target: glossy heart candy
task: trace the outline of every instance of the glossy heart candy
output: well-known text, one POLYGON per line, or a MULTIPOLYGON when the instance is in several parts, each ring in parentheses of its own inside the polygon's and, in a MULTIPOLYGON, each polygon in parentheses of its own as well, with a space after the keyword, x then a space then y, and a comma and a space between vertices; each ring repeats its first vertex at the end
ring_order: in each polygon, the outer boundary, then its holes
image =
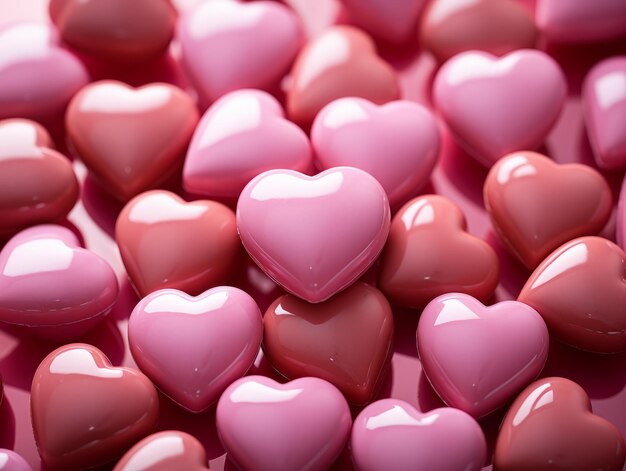
POLYGON ((79 197, 79 185, 69 160, 53 149, 54 145, 47 131, 40 125, 32 121, 20 119, 0 120, 0 234, 11 234, 28 226, 63 219, 73 207, 79 197))
POLYGON ((59 348, 48 355, 38 367, 33 379, 31 397, 31 410, 35 440, 42 460, 49 469, 65 470, 90 468, 111 461, 155 428, 158 418, 158 395, 154 387, 144 375, 134 369, 113 367, 105 355, 93 346, 82 344, 70 344, 59 348))
POLYGON ((353 461, 358 471, 382 471, 386 470, 403 471, 480 471, 485 463, 487 456, 487 447, 484 435, 478 423, 466 413, 452 408, 440 408, 424 413, 419 412, 411 405, 403 401, 395 399, 383 399, 368 406, 356 417, 352 431, 350 444, 353 461))
POLYGON ((579 164, 559 165, 542 155, 534 152, 518 152, 502 157, 491 169, 484 186, 484 201, 494 226, 507 248, 532 270, 555 249, 565 242, 580 236, 597 234, 602 230, 611 215, 612 207, 611 190, 602 176, 589 166, 579 164))
POLYGON ((254 300, 245 292, 233 287, 216 287, 195 298, 177 290, 162 290, 154 292, 140 301, 130 316, 128 330, 130 349, 137 365, 157 386, 175 402, 192 412, 202 412, 216 402, 228 385, 245 374, 255 360, 260 347, 263 328, 261 314, 254 300))
POLYGON ((335 26, 328 29, 309 42, 296 59, 292 73, 292 79, 287 98, 287 107, 289 118, 306 128, 310 126, 318 112, 331 101, 344 97, 362 97, 379 105, 399 98, 400 94, 399 84, 395 72, 390 65, 376 55, 376 49, 372 39, 360 30, 349 26, 335 26))
POLYGON ((272 91, 278 87, 280 81, 287 72, 303 41, 303 32, 297 16, 287 7, 276 2, 262 1, 247 4, 228 0, 216 0, 200 3, 184 15, 179 23, 178 36, 182 50, 182 59, 189 75, 205 103, 210 103, 226 93, 237 89, 254 88, 272 91))
POLYGON ((262 470, 285 471, 297 470, 326 471, 342 451, 349 437, 352 422, 348 405, 339 390, 326 381, 316 378, 302 378, 283 385, 263 376, 250 376, 236 381, 224 392, 217 406, 216 419, 219 437, 231 460, 242 470, 262 470))
POLYGON ((392 303, 420 309, 437 296, 450 292, 465 292, 485 302, 491 297, 498 283, 499 275, 498 259, 492 248, 482 240, 466 232, 466 221, 460 209, 448 199, 435 195, 425 195, 417 198, 407 203, 393 218, 389 235, 385 248, 382 253, 378 280, 380 288, 392 303))
POLYGON ((125 267, 134 286, 142 297, 158 289, 175 288, 193 295, 200 294, 208 288, 224 283, 233 275, 238 261, 241 247, 237 235, 235 215, 229 208, 217 202, 204 200, 187 203, 180 197, 170 192, 155 190, 141 194, 127 204, 119 215, 116 225, 116 238, 125 267))
POLYGON ((546 362, 549 342, 548 330, 540 315, 532 308, 520 302, 506 301, 488 307, 468 295, 451 293, 436 298, 422 311, 417 330, 417 347, 424 371, 434 389, 447 404, 465 411, 478 419, 485 416, 507 403, 524 387, 537 377, 546 362))
POLYGON ((495 449, 494 469, 500 471, 551 471, 557 469, 587 471, 621 471, 626 457, 626 446, 618 429, 605 419, 592 413, 590 401, 584 390, 577 384, 565 378, 551 377, 541 379, 528 386, 513 403, 501 426, 495 449))
POLYGON ((553 336, 568 344, 586 350, 604 353, 616 352, 626 350, 626 316, 623 309, 626 304, 626 285, 624 281, 626 270, 626 256, 620 248, 608 240, 598 237, 583 237, 568 242, 556 250, 537 267, 523 288, 518 299, 537 310, 544 319, 553 336))
POLYGON ((478 161, 489 168, 501 157, 514 151, 535 149, 540 146, 556 121, 565 100, 567 87, 564 75, 557 63, 545 53, 535 50, 519 50, 499 58, 487 53, 472 51, 457 55, 444 64, 435 77, 433 93, 437 107, 459 143, 478 161))
POLYGON ((427 183, 437 160, 440 143, 439 130, 431 113, 425 108, 415 103, 407 101, 395 101, 379 107, 365 99, 355 98, 344 98, 332 102, 321 110, 315 119, 311 132, 312 141, 319 168, 326 169, 339 166, 350 166, 362 169, 374 176, 381 184, 386 192, 392 207, 402 203, 412 196, 427 183))
POLYGON ((305 376, 319 377, 328 381, 340 389, 348 401, 355 404, 366 404, 372 401, 382 385, 390 358, 393 338, 393 314, 388 302, 380 291, 362 282, 357 283, 321 304, 310 304, 292 295, 281 296, 268 309, 264 317, 263 351, 276 370, 289 379, 305 376))
POLYGON ((24 230, 13 237, 0 252, 0 321, 29 327, 31 331, 55 340, 63 340, 80 336, 100 322, 111 309, 117 299, 118 285, 115 274, 107 262, 95 254, 80 247, 77 237, 68 228, 52 225, 41 225, 24 230))
POLYGON ((181 166, 187 147, 199 118, 196 108, 191 98, 177 87, 167 84, 152 84, 135 89, 121 82, 101 81, 89 85, 79 92, 71 102, 66 115, 67 130, 71 143, 88 168, 102 184, 104 188, 122 201, 126 201, 141 192, 155 187, 162 183, 181 166))
POLYGON ((0 449, 0 471, 33 471, 32 468, 25 459, 18 454, 13 451, 6 449, 0 449))
POLYGON ((351 284, 369 268, 379 255, 389 231, 390 209, 384 190, 373 177, 359 169, 339 166, 311 177, 293 171, 276 170, 263 173, 250 182, 242 192, 237 207, 237 225, 242 242, 250 255, 265 272, 288 291, 310 302, 322 302, 351 284))
POLYGON ((230 93, 219 99, 202 118, 192 140, 187 155, 183 172, 183 183, 186 190, 192 193, 211 196, 236 198, 250 180, 264 171, 282 168, 305 172, 312 168, 312 151, 306 134, 296 125, 286 120, 281 106, 277 100, 267 93, 257 90, 242 90, 230 93))

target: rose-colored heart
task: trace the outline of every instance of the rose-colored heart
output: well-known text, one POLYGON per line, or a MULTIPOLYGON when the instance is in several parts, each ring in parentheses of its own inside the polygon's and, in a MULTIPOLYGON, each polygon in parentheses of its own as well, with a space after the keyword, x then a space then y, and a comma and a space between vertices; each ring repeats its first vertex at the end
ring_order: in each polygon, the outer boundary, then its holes
POLYGON ((33 471, 33 468, 29 464, 23 457, 11 450, 7 449, 0 449, 0 469, 4 471, 33 471))

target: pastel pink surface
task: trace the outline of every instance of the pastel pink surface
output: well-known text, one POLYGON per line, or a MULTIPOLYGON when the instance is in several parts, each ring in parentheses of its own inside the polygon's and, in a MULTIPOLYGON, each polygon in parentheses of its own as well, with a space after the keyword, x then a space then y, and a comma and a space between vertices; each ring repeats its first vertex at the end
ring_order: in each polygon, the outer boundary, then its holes
POLYGON ((313 471, 324 471, 335 461, 348 439, 352 422, 348 405, 339 390, 324 380, 308 377, 281 384, 263 376, 251 376, 236 381, 224 392, 217 406, 216 419, 220 439, 232 460, 243 470, 276 471, 304 470, 313 471))
POLYGON ((18 454, 10 450, 6 449, 0 449, 0 471, 32 471, 31 466, 18 454))

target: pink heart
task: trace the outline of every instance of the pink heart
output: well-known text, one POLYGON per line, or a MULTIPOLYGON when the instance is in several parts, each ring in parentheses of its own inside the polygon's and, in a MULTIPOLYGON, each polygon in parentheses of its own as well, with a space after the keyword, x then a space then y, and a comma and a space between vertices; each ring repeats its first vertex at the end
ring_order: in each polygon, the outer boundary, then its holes
POLYGON ((308 377, 281 384, 262 376, 251 376, 238 380, 225 390, 217 405, 216 422, 220 439, 229 456, 240 469, 255 470, 289 471, 293 470, 326 471, 339 455, 348 439, 352 423, 348 404, 338 389, 324 380, 308 377))
POLYGON ((360 168, 375 177, 384 188, 392 207, 399 205, 415 194, 427 183, 437 160, 440 142, 439 131, 430 111, 418 104, 407 101, 396 101, 380 106, 361 98, 344 98, 332 102, 321 110, 314 122, 311 133, 312 142, 319 167, 323 169, 339 166, 348 166, 360 168))
POLYGON ((395 399, 383 399, 368 405, 356 418, 352 430, 350 446, 354 464, 359 471, 378 471, 387 469, 397 471, 480 471, 485 463, 487 456, 486 440, 478 423, 466 413, 454 408, 439 408, 426 413, 421 413, 408 403, 395 399))
POLYGON ((235 380, 243 376, 255 360, 260 347, 263 327, 261 314, 254 300, 245 292, 233 287, 216 287, 196 297, 190 296, 181 291, 170 289, 160 290, 150 294, 139 302, 130 316, 128 330, 130 347, 134 360, 142 371, 173 401, 192 412, 202 412, 216 402, 225 388, 235 380))
POLYGON ((304 34, 296 15, 286 6, 270 1, 260 1, 247 4, 229 0, 214 0, 200 3, 181 18, 178 29, 178 36, 181 45, 183 63, 204 102, 211 102, 230 91, 243 88, 276 89, 281 78, 286 74, 302 43, 304 34))
POLYGON ((313 303, 322 302, 351 284, 363 274, 376 259, 384 245, 390 227, 390 209, 384 190, 373 177, 359 169, 348 167, 337 167, 311 177, 293 171, 275 170, 261 174, 246 186, 239 199, 237 209, 237 224, 241 239, 248 253, 268 275, 293 294, 313 303))
POLYGON ((499 58, 484 52, 472 51, 459 54, 447 61, 439 71, 434 82, 434 97, 437 107, 460 144, 482 164, 489 167, 502 156, 518 150, 532 150, 540 146, 556 121, 565 100, 567 87, 564 75, 557 63, 545 53, 535 50, 519 50, 499 58))
POLYGON ((609 169, 622 168, 626 167, 626 56, 609 58, 601 62, 592 68, 585 80, 583 88, 583 106, 586 125, 589 137, 598 166, 609 169))
POLYGON ((222 97, 205 113, 195 133, 188 151, 183 172, 183 183, 186 190, 192 193, 218 197, 237 197, 249 181, 262 172, 274 169, 288 169, 304 172, 311 171, 312 152, 307 136, 299 127, 284 118, 284 112, 278 101, 266 92, 255 90, 242 90, 230 93, 222 97))
POLYGON ((483 417, 502 406, 538 376, 544 365, 548 354, 549 336, 545 322, 535 310, 519 301, 506 301, 487 307, 471 296, 457 293, 441 295, 429 303, 422 313, 417 330, 417 343, 419 356, 426 375, 435 390, 448 405, 465 411, 477 418, 483 417))
POLYGON ((107 262, 95 254, 80 247, 77 237, 67 228, 54 225, 40 225, 21 231, 8 242, 0 253, 0 321, 26 326, 36 333, 57 340, 64 340, 80 336, 99 322, 111 309, 117 298, 118 286, 115 274, 107 262))

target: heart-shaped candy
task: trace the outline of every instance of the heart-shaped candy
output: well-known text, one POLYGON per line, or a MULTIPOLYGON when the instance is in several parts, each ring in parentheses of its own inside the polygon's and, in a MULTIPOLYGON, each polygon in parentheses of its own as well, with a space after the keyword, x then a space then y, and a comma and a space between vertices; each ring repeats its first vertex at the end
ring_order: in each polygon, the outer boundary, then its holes
POLYGON ((341 390, 349 402, 359 405, 366 404, 372 401, 382 385, 390 358, 393 338, 393 314, 389 304, 381 292, 371 286, 361 282, 357 283, 323 303, 311 304, 292 295, 281 296, 269 307, 264 317, 263 351, 276 370, 289 379, 305 376, 315 376, 329 381, 341 390))
POLYGON ((237 209, 237 224, 241 239, 248 253, 265 272, 288 291, 310 302, 322 302, 351 284, 369 268, 382 250, 390 226, 390 209, 384 190, 376 180, 364 171, 348 167, 338 167, 310 177, 294 171, 274 170, 259 175, 246 186, 239 199, 237 209))
POLYGON ((216 402, 228 385, 245 374, 254 361, 260 348, 263 328, 261 313, 254 300, 244 291, 230 287, 216 287, 195 298, 177 290, 161 290, 150 294, 139 302, 130 316, 128 328, 130 350, 137 365, 157 386, 175 402, 192 412, 202 412, 216 402))
POLYGON ((289 169, 306 173, 312 166, 312 151, 306 134, 297 126, 284 118, 284 112, 278 101, 266 92, 255 90, 242 90, 230 93, 219 99, 203 116, 191 142, 187 155, 183 172, 183 183, 186 190, 192 193, 218 197, 237 198, 247 183, 262 172, 274 169, 289 169))
POLYGON ((0 449, 0 471, 33 471, 32 467, 28 463, 23 457, 13 451, 6 449, 0 449))
POLYGON ((485 463, 487 456, 487 447, 485 438, 479 424, 465 412, 451 408, 439 408, 422 414, 408 403, 395 399, 382 399, 368 406, 358 415, 354 422, 350 444, 353 461, 358 471, 382 471, 386 470, 403 471, 480 471, 485 463))
POLYGON ((559 165, 543 155, 533 152, 517 152, 501 158, 492 168, 484 184, 484 201, 494 227, 502 240, 513 254, 517 256, 528 268, 533 269, 554 250, 567 241, 580 236, 597 234, 603 229, 612 212, 612 198, 610 186, 600 174, 589 166, 579 164, 559 165))
POLYGON ((494 459, 494 469, 500 471, 540 471, 567 470, 590 471, 621 471, 626 458, 626 446, 619 430, 604 418, 593 414, 588 396, 580 386, 565 378, 551 377, 538 380, 526 388, 513 403, 502 423, 496 444, 494 459))
POLYGON ((151 382, 142 374, 134 369, 112 367, 107 357, 95 347, 84 344, 70 344, 59 348, 48 355, 38 367, 33 379, 31 395, 31 411, 35 440, 42 460, 49 469, 69 470, 90 468, 111 461, 123 453, 140 439, 152 432, 157 423, 159 404, 157 392, 151 382))
POLYGON ((434 389, 447 404, 465 411, 477 418, 483 417, 507 403, 524 387, 537 377, 546 362, 548 352, 549 336, 545 322, 533 308, 516 301, 504 301, 491 306, 485 306, 477 300, 465 294, 451 293, 436 298, 422 311, 417 330, 417 347, 424 371, 434 389))
POLYGON ((117 299, 118 285, 115 274, 107 262, 94 253, 80 247, 77 237, 68 228, 52 225, 42 225, 29 228, 18 233, 6 244, 0 253, 0 321, 29 327, 34 332, 55 340, 63 340, 80 336, 100 322, 111 309, 117 299))
POLYGON ((181 166, 189 143, 199 118, 194 102, 184 91, 172 85, 162 83, 148 85, 135 89, 121 82, 102 81, 91 84, 80 91, 73 99, 68 108, 66 122, 70 142, 86 165, 108 191, 121 200, 126 201, 145 190, 153 188, 162 183, 181 166))
POLYGON ((299 54, 292 71, 292 79, 287 98, 287 107, 289 118, 306 128, 310 126, 318 112, 331 101, 344 97, 362 97, 379 105, 399 98, 400 94, 399 84, 394 69, 377 55, 375 45, 371 38, 359 29, 347 26, 331 27, 309 42, 299 54))
POLYGON ((538 50, 519 50, 499 58, 484 52, 472 51, 459 54, 445 63, 438 72, 434 82, 433 94, 438 109, 460 144, 478 161, 487 167, 491 167, 495 161, 507 154, 521 150, 531 150, 540 146, 556 121, 566 98, 567 87, 564 75, 559 66, 550 56, 538 50))
POLYGON ((236 381, 224 392, 217 406, 216 420, 219 437, 231 460, 242 470, 257 470, 290 471, 295 470, 326 471, 340 454, 349 437, 352 422, 348 405, 340 392, 332 384, 317 378, 302 378, 282 385, 264 376, 250 376, 236 381))
POLYGON ((438 127, 430 111, 418 104, 407 101, 395 101, 380 107, 362 98, 344 98, 332 102, 321 110, 315 119, 311 132, 312 141, 319 168, 326 169, 339 166, 350 166, 362 169, 374 176, 381 184, 386 192, 392 207, 402 203, 412 196, 427 183, 437 160, 440 142, 438 127))
POLYGON ((187 203, 176 194, 159 189, 138 195, 126 205, 118 217, 116 225, 116 238, 125 267, 134 286, 141 297, 159 289, 174 288, 193 295, 200 294, 208 288, 224 283, 234 274, 238 260, 241 247, 237 234, 235 215, 228 207, 213 201, 203 200, 187 203))
POLYGON ((417 198, 407 203, 393 218, 387 242, 382 254, 378 280, 380 288, 392 303, 415 308, 422 308, 435 297, 450 292, 461 292, 469 294, 483 301, 487 301, 492 295, 498 283, 499 275, 498 259, 492 248, 482 240, 466 232, 466 221, 460 209, 451 201, 444 197, 436 195, 425 195, 417 198))
POLYGON ((603 168, 612 169, 626 167, 626 56, 619 56, 602 61, 593 67, 585 79, 583 87, 583 105, 586 127, 597 165, 603 168))
POLYGON ((589 351, 608 353, 626 350, 626 315, 624 311, 626 304, 626 284, 624 280, 626 272, 626 254, 614 243, 599 237, 582 237, 568 242, 556 250, 537 267, 524 286, 518 299, 537 310, 544 319, 553 336, 568 344, 589 351))

